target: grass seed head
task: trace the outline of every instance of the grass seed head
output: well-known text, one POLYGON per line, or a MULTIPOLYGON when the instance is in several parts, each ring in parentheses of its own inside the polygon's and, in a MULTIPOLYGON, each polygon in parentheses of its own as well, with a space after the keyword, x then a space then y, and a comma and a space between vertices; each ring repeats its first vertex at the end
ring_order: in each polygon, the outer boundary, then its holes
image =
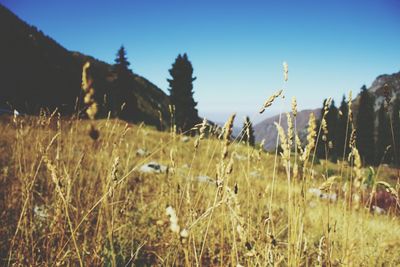
POLYGON ((323 131, 322 139, 325 143, 327 140, 328 130, 327 123, 325 117, 325 115, 322 119, 321 123, 322 133, 323 131))
POLYGON ((98 112, 98 106, 96 102, 94 97, 95 93, 95 89, 93 87, 93 79, 91 75, 91 69, 90 71, 91 66, 89 62, 86 62, 83 67, 82 74, 82 89, 85 93, 84 98, 84 103, 86 106, 86 112, 89 118, 93 120, 97 114, 98 112))
POLYGON ((196 125, 194 128, 199 129, 199 134, 198 138, 196 138, 194 146, 197 149, 200 143, 200 141, 204 139, 207 127, 208 127, 208 122, 206 118, 204 118, 201 124, 196 125))
POLYGON ((334 184, 336 184, 339 179, 339 176, 333 176, 329 177, 323 184, 320 184, 322 185, 318 188, 322 191, 327 191, 327 192, 331 190, 334 184))
POLYGON ((303 153, 303 149, 302 146, 301 141, 297 133, 295 135, 295 144, 300 155, 303 153))
POLYGON ((287 113, 287 123, 288 127, 287 132, 287 136, 288 148, 291 149, 293 142, 294 131, 293 122, 290 113, 287 113))
POLYGON ((225 124, 223 131, 224 149, 223 147, 222 155, 222 159, 224 159, 227 157, 228 151, 228 147, 231 142, 231 137, 233 129, 233 125, 236 114, 235 113, 231 115, 228 120, 225 124))
POLYGON ((349 119, 352 123, 352 91, 349 91, 348 100, 348 113, 349 119))
POLYGON ((283 62, 283 67, 284 77, 284 81, 287 82, 288 80, 288 66, 287 62, 283 62))
POLYGON ((362 167, 362 163, 360 155, 358 149, 354 146, 352 146, 352 149, 350 155, 349 154, 350 160, 353 159, 353 169, 355 176, 354 180, 354 184, 355 188, 360 188, 362 182, 364 177, 362 167))
POLYGON ((93 81, 89 73, 90 66, 90 62, 86 62, 83 67, 82 74, 82 88, 85 93, 91 89, 93 81))
POLYGON ((309 121, 308 126, 307 133, 308 131, 307 140, 307 144, 300 159, 304 162, 307 161, 311 153, 311 152, 315 147, 315 139, 317 135, 316 128, 316 121, 314 113, 310 113, 309 121))
POLYGON ((292 113, 295 118, 296 118, 297 114, 297 101, 295 97, 294 98, 293 96, 291 105, 292 111, 292 113))
POLYGON ((276 123, 274 123, 277 129, 279 137, 282 150, 281 155, 285 166, 287 165, 290 159, 290 149, 289 140, 285 133, 283 128, 282 127, 282 126, 275 122, 276 123))
POLYGON ((283 91, 282 89, 278 91, 271 96, 264 102, 263 106, 260 110, 259 112, 260 114, 264 112, 266 108, 270 107, 272 105, 276 98, 277 98, 282 95, 283 91))

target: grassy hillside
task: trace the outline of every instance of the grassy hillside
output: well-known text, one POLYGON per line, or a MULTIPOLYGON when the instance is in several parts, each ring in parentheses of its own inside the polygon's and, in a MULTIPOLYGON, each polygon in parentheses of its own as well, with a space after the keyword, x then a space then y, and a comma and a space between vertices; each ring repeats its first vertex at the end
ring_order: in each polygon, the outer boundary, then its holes
MULTIPOLYGON (((100 120, 95 122, 101 138, 94 142, 89 136, 90 121, 62 119, 56 115, 44 115, 39 118, 25 117, 2 117, 0 127, 2 133, 0 157, 0 265, 76 265, 95 266, 103 265, 226 266, 318 266, 383 266, 399 266, 400 222, 393 213, 379 215, 371 211, 362 196, 368 197, 368 189, 357 189, 353 182, 360 173, 368 177, 369 170, 357 168, 353 161, 337 165, 323 162, 319 165, 312 164, 312 154, 301 169, 300 153, 278 157, 229 139, 229 131, 225 131, 225 139, 221 140, 209 132, 209 138, 200 140, 196 149, 196 138, 181 137, 171 132, 159 132, 148 126, 128 124, 117 120, 100 120), (322 192, 315 196, 315 191, 322 186, 322 192), (154 164, 145 168, 141 167, 150 162, 154 164), (293 171, 296 162, 300 171, 293 171)), ((382 167, 373 178, 395 184, 396 171, 382 167)))

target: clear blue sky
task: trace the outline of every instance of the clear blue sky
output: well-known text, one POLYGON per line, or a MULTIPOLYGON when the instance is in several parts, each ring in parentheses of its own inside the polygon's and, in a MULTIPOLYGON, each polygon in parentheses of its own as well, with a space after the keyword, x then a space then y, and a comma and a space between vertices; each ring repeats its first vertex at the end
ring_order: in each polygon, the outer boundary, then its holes
POLYGON ((0 0, 6 6, 27 22, 36 26, 68 49, 83 52, 110 63, 114 60, 117 49, 122 44, 126 47, 133 71, 145 77, 167 92, 168 84, 166 80, 169 76, 168 70, 178 54, 186 52, 193 65, 197 79, 194 83, 195 96, 200 114, 216 121, 224 121, 231 112, 238 112, 239 117, 248 114, 256 122, 287 108, 288 104, 276 105, 263 115, 257 113, 265 98, 283 86, 282 62, 287 61, 289 65, 289 81, 286 87, 287 102, 296 95, 300 109, 320 107, 324 97, 333 96, 338 103, 343 93, 353 90, 357 94, 363 84, 369 85, 379 74, 398 72, 400 68, 400 0, 326 1, 269 1, 203 0, 199 1, 181 0, 104 1, 24 0, 0 0))

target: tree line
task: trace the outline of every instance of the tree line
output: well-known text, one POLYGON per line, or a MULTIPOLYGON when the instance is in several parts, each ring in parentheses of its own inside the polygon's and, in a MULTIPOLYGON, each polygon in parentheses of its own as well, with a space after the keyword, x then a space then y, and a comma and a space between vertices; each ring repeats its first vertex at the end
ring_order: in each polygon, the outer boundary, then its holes
MULTIPOLYGON (((321 117, 325 119, 317 124, 317 128, 322 131, 318 136, 316 152, 319 158, 325 158, 334 161, 346 159, 350 153, 349 144, 353 130, 355 130, 355 138, 356 146, 364 163, 370 165, 378 165, 382 163, 393 164, 399 164, 400 150, 400 95, 393 100, 386 94, 385 100, 381 102, 377 114, 375 110, 375 96, 368 91, 365 85, 361 89, 358 104, 358 110, 354 119, 347 99, 343 96, 340 106, 336 108, 335 101, 324 100, 321 117)), ((193 126, 201 122, 193 95, 193 82, 197 79, 193 75, 193 67, 186 53, 178 55, 169 71, 171 78, 167 79, 169 86, 169 100, 173 107, 172 111, 173 123, 181 133, 189 133, 193 126)), ((137 109, 137 104, 130 82, 131 73, 129 60, 128 62, 125 49, 122 45, 118 52, 113 66, 114 78, 114 87, 109 97, 109 109, 114 116, 128 121, 134 116, 137 109)), ((251 146, 255 145, 254 131, 250 118, 246 117, 242 129, 240 139, 251 146)), ((391 88, 385 88, 387 92, 391 88)))
POLYGON ((351 111, 349 113, 349 104, 344 95, 338 109, 332 100, 327 108, 326 103, 325 99, 321 112, 322 119, 325 111, 326 113, 324 118, 325 122, 326 134, 321 133, 318 139, 317 154, 320 158, 327 158, 334 161, 346 159, 350 152, 349 145, 353 125, 354 125, 356 146, 364 163, 368 165, 391 164, 399 165, 400 147, 400 97, 399 93, 393 100, 391 96, 390 88, 385 87, 385 98, 380 104, 378 111, 375 112, 376 98, 364 85, 361 89, 358 104, 358 110, 354 119, 351 111))

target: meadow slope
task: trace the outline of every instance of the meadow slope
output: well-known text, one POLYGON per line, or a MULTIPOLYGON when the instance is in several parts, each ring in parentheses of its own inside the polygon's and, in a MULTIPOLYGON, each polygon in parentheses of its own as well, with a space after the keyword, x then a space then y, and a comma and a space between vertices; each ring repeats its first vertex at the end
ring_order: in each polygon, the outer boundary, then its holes
MULTIPOLYGON (((221 140, 204 128, 207 138, 180 136, 171 131, 161 132, 144 125, 133 125, 117 120, 100 120, 93 122, 87 120, 59 118, 56 114, 38 117, 1 117, 0 164, 0 265, 69 266, 83 265, 88 266, 140 266, 144 265, 187 266, 389 266, 400 265, 400 220, 393 214, 378 215, 372 212, 343 188, 352 182, 355 170, 352 162, 340 164, 327 163, 313 164, 311 155, 302 171, 293 172, 293 166, 300 162, 300 157, 293 153, 286 159, 229 139, 229 131, 225 131, 225 139, 221 140), (100 133, 100 138, 95 142, 87 134, 92 122, 100 133), (323 185, 325 200, 311 194, 309 188, 319 189, 323 185), (153 161, 147 169, 140 167, 153 161)), ((379 173, 379 179, 395 184, 389 177, 396 174, 393 170, 383 168, 379 173)), ((362 174, 368 175, 368 169, 361 169, 362 174)))

